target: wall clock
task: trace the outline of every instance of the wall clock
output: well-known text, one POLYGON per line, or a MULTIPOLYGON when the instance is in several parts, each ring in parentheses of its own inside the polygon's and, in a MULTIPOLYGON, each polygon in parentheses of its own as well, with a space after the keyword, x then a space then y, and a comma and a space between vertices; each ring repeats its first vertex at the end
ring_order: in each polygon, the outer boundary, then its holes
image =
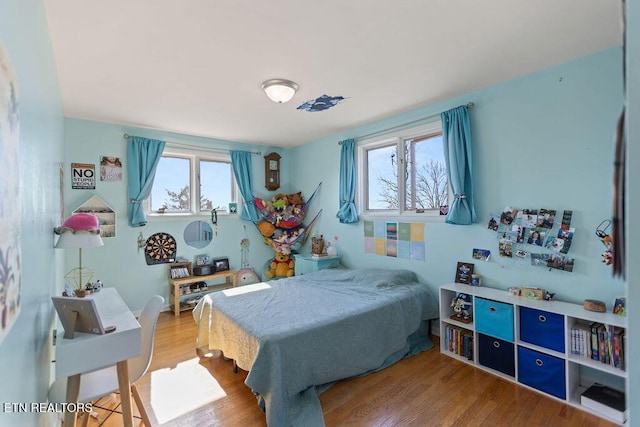
POLYGON ((167 233, 156 233, 148 238, 145 245, 145 257, 147 265, 151 265, 163 263, 171 263, 175 262, 175 257, 177 246, 175 238, 167 233))
POLYGON ((280 160, 281 156, 277 153, 273 152, 263 157, 265 160, 265 189, 272 191, 277 190, 280 186, 280 160))

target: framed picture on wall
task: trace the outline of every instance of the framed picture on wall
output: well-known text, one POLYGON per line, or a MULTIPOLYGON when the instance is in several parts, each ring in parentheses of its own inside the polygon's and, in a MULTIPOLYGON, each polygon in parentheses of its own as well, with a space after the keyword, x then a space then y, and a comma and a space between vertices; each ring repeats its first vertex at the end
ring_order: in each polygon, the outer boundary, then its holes
POLYGON ((462 262, 458 262, 456 270, 455 281, 456 283, 469 284, 471 283, 471 277, 474 270, 474 264, 462 262))

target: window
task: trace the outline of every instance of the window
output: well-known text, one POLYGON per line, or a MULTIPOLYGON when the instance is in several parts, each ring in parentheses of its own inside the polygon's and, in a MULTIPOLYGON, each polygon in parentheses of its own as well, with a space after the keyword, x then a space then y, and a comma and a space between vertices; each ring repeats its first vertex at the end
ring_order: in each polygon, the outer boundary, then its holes
POLYGON ((229 155, 219 155, 172 149, 165 149, 156 169, 152 190, 148 202, 148 211, 153 214, 209 214, 214 208, 223 213, 228 210, 229 203, 237 203, 236 196, 237 192, 229 155))
POLYGON ((404 130, 366 141, 358 145, 359 172, 359 201, 362 214, 410 215, 414 214, 439 216, 441 209, 446 211, 450 195, 447 171, 443 149, 441 122, 439 121, 426 125, 404 130))

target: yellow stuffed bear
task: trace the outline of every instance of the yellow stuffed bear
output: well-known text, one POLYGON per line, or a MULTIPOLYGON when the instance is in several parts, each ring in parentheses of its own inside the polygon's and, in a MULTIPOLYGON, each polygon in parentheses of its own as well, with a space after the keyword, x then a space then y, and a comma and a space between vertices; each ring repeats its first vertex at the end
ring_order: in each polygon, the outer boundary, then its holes
POLYGON ((274 260, 270 263, 270 269, 266 270, 265 273, 266 277, 269 279, 276 277, 290 277, 294 275, 294 261, 290 259, 290 255, 280 252, 276 252, 274 260))

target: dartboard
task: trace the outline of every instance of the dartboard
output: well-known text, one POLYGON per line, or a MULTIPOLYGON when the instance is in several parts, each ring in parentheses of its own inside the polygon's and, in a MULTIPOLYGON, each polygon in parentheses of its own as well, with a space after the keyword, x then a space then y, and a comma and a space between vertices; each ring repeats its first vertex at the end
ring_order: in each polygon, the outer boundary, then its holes
POLYGON ((152 235, 146 240, 145 249, 145 256, 147 264, 150 265, 164 263, 170 263, 175 262, 175 257, 177 245, 174 237, 167 233, 157 233, 152 235))

